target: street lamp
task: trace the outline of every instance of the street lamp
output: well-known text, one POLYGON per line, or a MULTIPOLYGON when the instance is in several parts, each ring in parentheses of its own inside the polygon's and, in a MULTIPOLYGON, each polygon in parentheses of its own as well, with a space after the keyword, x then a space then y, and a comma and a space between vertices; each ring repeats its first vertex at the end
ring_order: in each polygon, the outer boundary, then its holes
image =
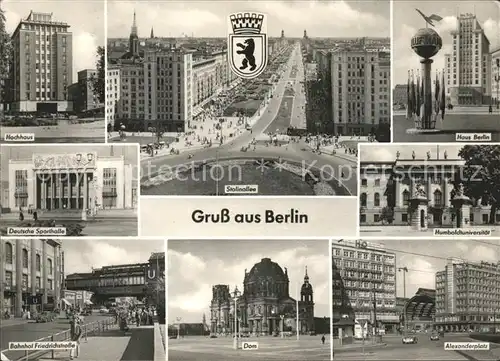
POLYGON ((179 341, 180 337, 180 331, 181 325, 180 321, 183 319, 180 317, 176 317, 177 325, 178 323, 178 329, 177 338, 179 341))
POLYGON ((280 324, 280 330, 281 338, 284 338, 284 320, 285 316, 284 314, 280 314, 281 323, 280 324))
POLYGON ((234 336, 233 347, 236 351, 238 348, 238 339, 237 328, 238 324, 237 309, 237 303, 238 299, 241 294, 236 285, 235 288, 232 294, 233 294, 234 302, 234 336))

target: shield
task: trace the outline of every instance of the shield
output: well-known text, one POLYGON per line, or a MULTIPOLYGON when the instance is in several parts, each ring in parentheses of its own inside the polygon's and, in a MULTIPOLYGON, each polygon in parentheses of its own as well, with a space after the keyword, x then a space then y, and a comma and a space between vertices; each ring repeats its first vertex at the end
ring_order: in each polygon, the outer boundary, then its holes
POLYGON ((228 47, 229 63, 232 71, 241 78, 250 79, 255 78, 263 73, 267 65, 267 51, 268 47, 266 34, 229 34, 228 47), (253 48, 253 50, 245 53, 246 49, 253 48))

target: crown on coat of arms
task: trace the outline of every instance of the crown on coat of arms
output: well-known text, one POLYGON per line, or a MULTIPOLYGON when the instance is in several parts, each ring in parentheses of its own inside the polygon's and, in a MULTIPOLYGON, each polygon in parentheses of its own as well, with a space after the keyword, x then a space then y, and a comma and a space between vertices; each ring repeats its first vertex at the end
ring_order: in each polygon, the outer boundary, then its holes
POLYGON ((264 15, 260 14, 252 13, 237 13, 239 14, 230 15, 230 19, 234 34, 259 34, 261 31, 263 23, 264 15))

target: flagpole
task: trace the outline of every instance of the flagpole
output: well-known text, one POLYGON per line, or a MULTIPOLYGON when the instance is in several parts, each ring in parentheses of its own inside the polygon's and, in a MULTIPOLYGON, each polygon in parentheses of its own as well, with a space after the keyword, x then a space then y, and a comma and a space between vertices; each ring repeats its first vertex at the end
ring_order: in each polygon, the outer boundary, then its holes
POLYGON ((299 292, 299 287, 297 282, 296 285, 296 338, 298 342, 300 338, 299 331, 299 292))

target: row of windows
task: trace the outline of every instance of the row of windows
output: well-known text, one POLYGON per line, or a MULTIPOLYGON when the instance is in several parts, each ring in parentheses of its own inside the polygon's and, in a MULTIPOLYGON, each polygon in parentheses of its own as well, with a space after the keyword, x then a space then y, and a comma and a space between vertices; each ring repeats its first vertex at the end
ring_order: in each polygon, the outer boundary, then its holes
MULTIPOLYGON (((6 242, 4 246, 5 256, 5 260, 6 264, 12 265, 14 261, 13 258, 13 246, 10 242, 6 242)), ((22 258, 22 268, 29 268, 29 253, 27 249, 23 247, 21 256, 22 258)), ((35 256, 35 267, 36 271, 41 272, 41 256, 37 253, 35 256)), ((49 257, 47 260, 47 268, 48 274, 52 275, 53 271, 53 265, 52 261, 49 257)))

